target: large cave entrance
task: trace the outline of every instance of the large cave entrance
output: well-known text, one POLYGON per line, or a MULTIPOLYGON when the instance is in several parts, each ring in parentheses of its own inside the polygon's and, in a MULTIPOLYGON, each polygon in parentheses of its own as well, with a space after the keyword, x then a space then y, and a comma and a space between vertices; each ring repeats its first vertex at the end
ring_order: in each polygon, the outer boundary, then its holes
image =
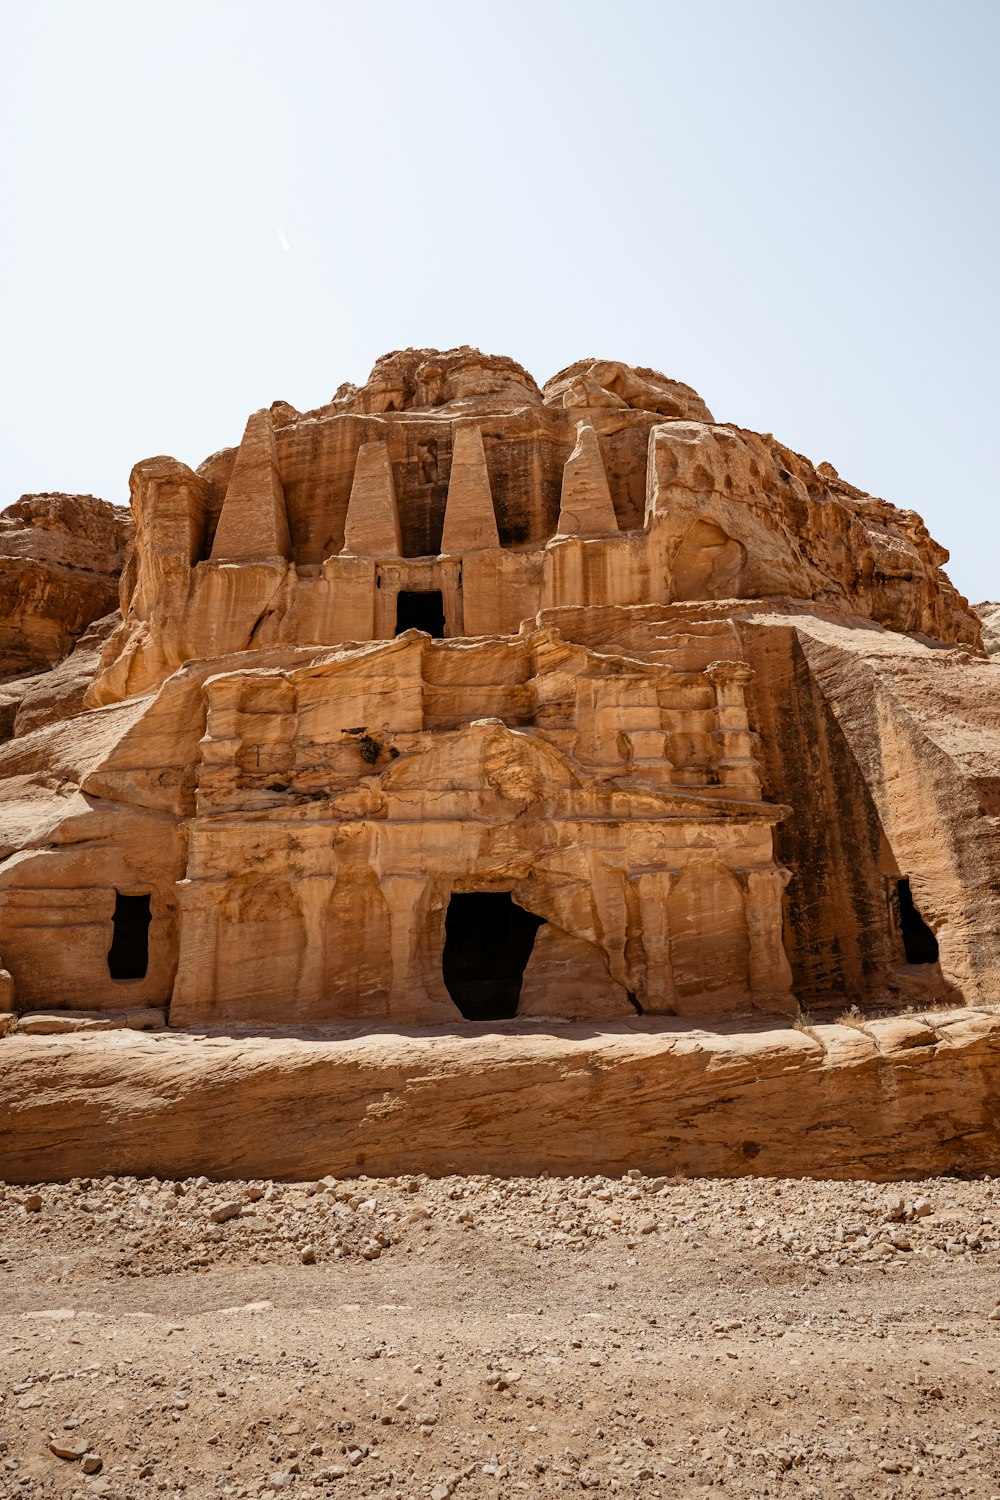
POLYGON ((471 1021, 493 1021, 513 1018, 517 1010, 523 976, 542 919, 514 903, 509 892, 453 893, 447 910, 442 968, 445 985, 464 1018, 471 1021))

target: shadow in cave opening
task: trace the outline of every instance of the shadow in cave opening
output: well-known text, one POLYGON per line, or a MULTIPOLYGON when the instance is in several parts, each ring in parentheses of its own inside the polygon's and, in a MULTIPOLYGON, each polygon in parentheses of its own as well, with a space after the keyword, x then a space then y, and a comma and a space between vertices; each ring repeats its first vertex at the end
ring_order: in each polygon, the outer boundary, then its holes
POLYGON ((452 893, 446 917, 442 970, 446 988, 465 1019, 472 1021, 494 1021, 514 1018, 517 1010, 523 977, 542 918, 516 905, 509 892, 452 893))
POLYGON ((411 628, 426 632, 434 638, 443 638, 445 634, 445 620, 442 590, 426 590, 414 591, 400 590, 397 596, 396 636, 411 628))
POLYGON ((148 967, 148 931, 151 919, 150 894, 130 895, 116 891, 116 902, 113 917, 113 940, 107 956, 108 969, 111 979, 119 981, 145 979, 148 967))
POLYGON ((897 880, 897 893, 901 931, 906 961, 911 964, 930 964, 939 960, 939 947, 935 934, 926 922, 914 903, 909 878, 897 880))

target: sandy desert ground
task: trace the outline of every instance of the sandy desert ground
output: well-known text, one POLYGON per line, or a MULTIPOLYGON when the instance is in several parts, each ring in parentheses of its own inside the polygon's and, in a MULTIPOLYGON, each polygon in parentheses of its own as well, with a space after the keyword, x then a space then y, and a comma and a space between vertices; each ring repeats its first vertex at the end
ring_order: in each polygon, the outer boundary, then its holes
POLYGON ((1000 1190, 988 1180, 895 1184, 647 1179, 414 1178, 304 1184, 106 1180, 2 1189, 0 1202, 0 1493, 4 1496, 269 1496, 500 1497, 586 1490, 644 1496, 1000 1496, 1000 1190))

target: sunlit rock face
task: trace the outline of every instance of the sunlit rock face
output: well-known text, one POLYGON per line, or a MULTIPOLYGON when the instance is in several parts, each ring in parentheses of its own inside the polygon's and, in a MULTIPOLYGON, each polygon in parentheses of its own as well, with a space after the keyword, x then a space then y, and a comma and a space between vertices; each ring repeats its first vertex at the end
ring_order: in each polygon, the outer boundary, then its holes
POLYGON ((25 495, 0 513, 0 682, 43 671, 61 661, 92 622, 118 607, 118 579, 134 529, 128 513, 90 495, 52 494, 25 495))
MULTIPOLYGON (((940 570, 946 558, 916 515, 869 496, 767 437, 717 422, 693 389, 653 370, 592 358, 573 363, 542 387, 515 361, 468 349, 401 351, 381 358, 364 386, 342 385, 329 405, 301 414, 282 401, 249 417, 240 447, 215 453, 196 470, 165 456, 139 462, 130 479, 135 540, 121 575, 121 618, 104 622, 8 715, 1 807, 0 944, 7 1007, 115 1010, 167 1007, 172 1025, 413 1024, 789 1013, 824 1001, 973 1003, 1000 994, 1000 713, 977 619, 940 570)), ((118 575, 121 534, 105 546, 105 572, 118 575)))
POLYGON ((981 623, 983 644, 987 654, 992 656, 1000 653, 1000 603, 993 601, 986 601, 975 606, 975 612, 981 623))

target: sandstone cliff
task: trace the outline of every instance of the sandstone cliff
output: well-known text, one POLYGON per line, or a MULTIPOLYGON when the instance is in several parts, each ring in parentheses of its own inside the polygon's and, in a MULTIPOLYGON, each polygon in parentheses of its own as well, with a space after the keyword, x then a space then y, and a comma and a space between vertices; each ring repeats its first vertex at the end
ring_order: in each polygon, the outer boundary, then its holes
POLYGON ((1000 653, 1000 603, 996 602, 986 601, 975 606, 975 612, 981 623, 983 644, 988 655, 995 655, 1000 653))
POLYGON ((118 607, 118 579, 135 529, 129 513, 88 495, 43 494, 23 496, 0 514, 0 681, 49 668, 65 657, 87 625, 118 607))
POLYGON ((947 557, 914 514, 866 494, 768 436, 718 421, 693 389, 657 371, 599 359, 575 361, 542 387, 515 361, 467 349, 397 351, 313 412, 278 403, 249 417, 242 441, 192 469, 170 457, 144 460, 131 475, 135 542, 120 576, 121 617, 109 607, 129 528, 112 508, 80 497, 34 497, 8 512, 6 539, 29 577, 91 580, 91 629, 56 590, 10 610, 10 627, 60 665, 7 685, 0 708, 11 739, 0 750, 0 951, 7 1006, 110 1010, 161 1006, 176 1025, 457 1024, 514 1016, 568 1019, 794 1013, 797 1005, 987 1003, 1000 994, 997 708, 977 618, 941 570, 947 557))
POLYGON ((723 598, 793 599, 948 643, 980 644, 980 623, 941 570, 948 554, 930 538, 919 517, 848 485, 827 462, 818 466, 770 437, 716 422, 697 392, 657 372, 599 360, 576 362, 543 389, 515 362, 462 350, 405 350, 378 361, 366 385, 342 387, 329 405, 301 414, 283 401, 250 417, 241 447, 216 452, 195 470, 164 456, 137 465, 130 481, 138 535, 134 564, 123 577, 123 625, 107 645, 93 704, 151 691, 187 659, 262 647, 385 638, 394 631, 397 592, 440 590, 448 635, 511 633, 540 609, 595 602, 637 604, 723 598), (452 455, 461 435, 476 432, 483 448, 478 488, 461 487, 452 455), (486 520, 497 541, 485 546, 474 517, 486 520), (572 495, 581 485, 591 498, 582 510, 572 495), (467 534, 445 523, 461 510, 467 534))

